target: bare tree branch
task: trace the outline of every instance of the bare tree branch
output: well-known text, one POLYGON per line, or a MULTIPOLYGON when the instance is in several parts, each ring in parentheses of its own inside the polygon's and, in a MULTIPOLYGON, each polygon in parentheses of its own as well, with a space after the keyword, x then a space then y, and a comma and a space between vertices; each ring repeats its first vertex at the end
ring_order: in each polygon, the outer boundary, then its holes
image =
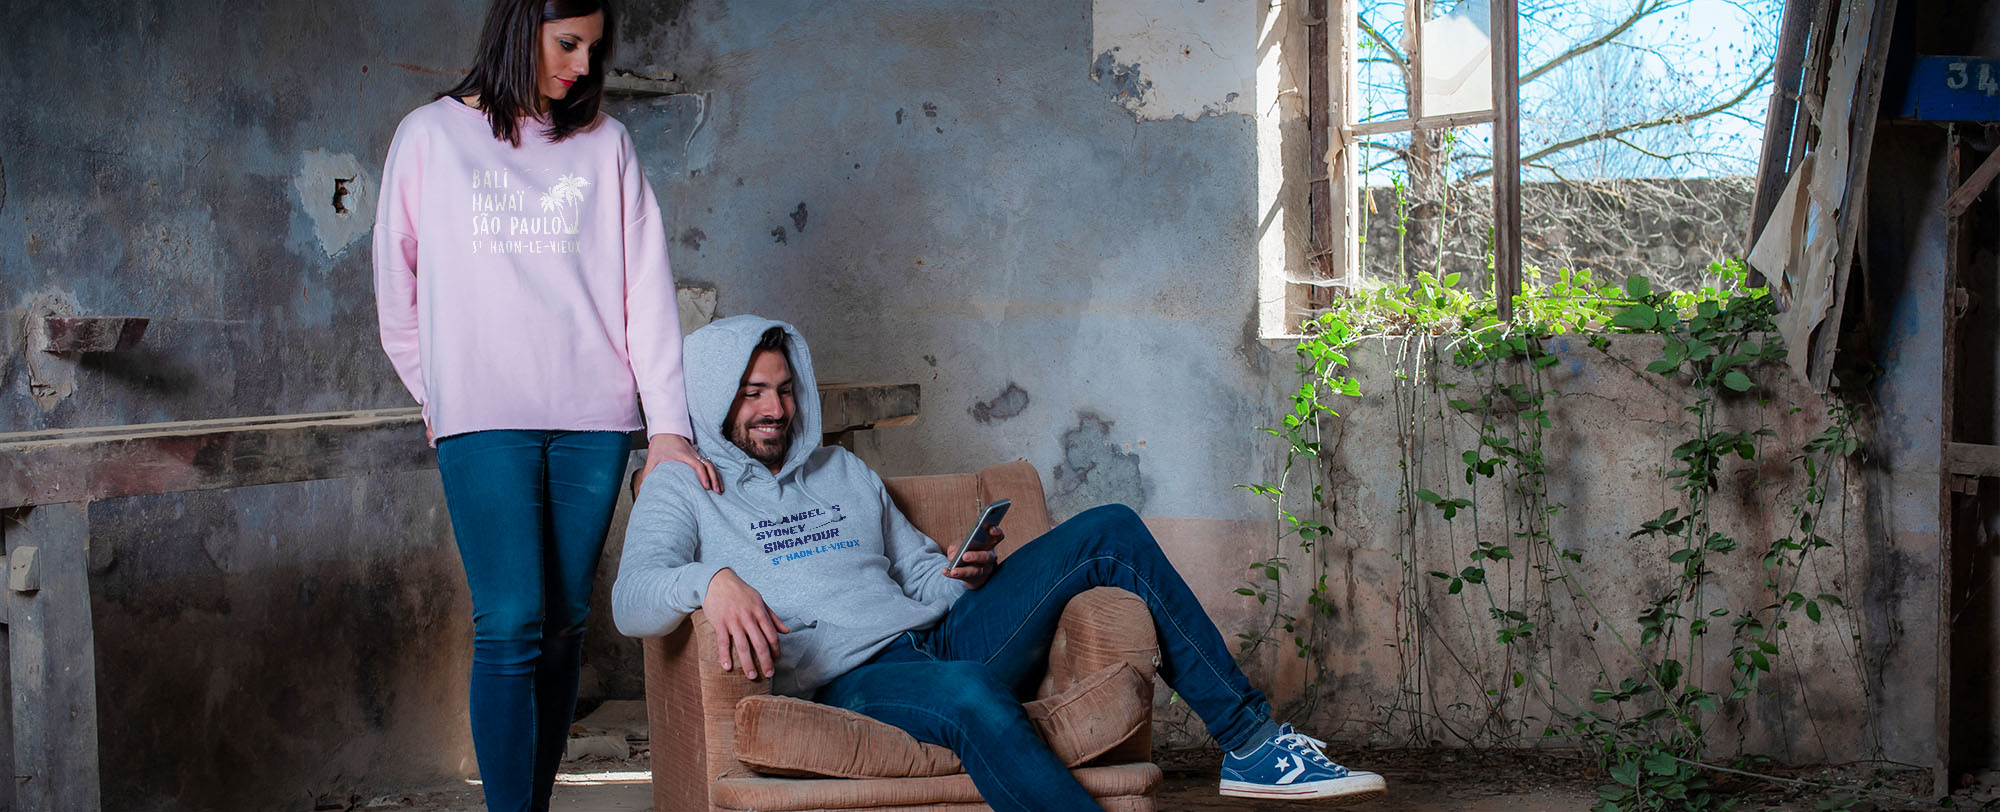
MULTIPOLYGON (((1773 63, 1766 63, 1764 67, 1734 95, 1728 99, 1700 110, 1685 114, 1673 113, 1653 119, 1631 123, 1584 134, 1557 142, 1520 158, 1522 165, 1531 164, 1545 157, 1583 144, 1610 139, 1616 139, 1628 133, 1666 125, 1698 120, 1723 113, 1746 100, 1761 87, 1768 83, 1773 69, 1773 63)), ((1492 168, 1469 174, 1467 180, 1491 176, 1492 168)))
POLYGON ((1637 0, 1633 9, 1625 18, 1599 36, 1576 44, 1539 66, 1520 76, 1520 84, 1526 85, 1564 63, 1572 59, 1610 43, 1624 34, 1640 21, 1669 7, 1669 0, 1637 0))
POLYGON ((1357 13, 1356 19, 1359 29, 1382 48, 1389 58, 1407 77, 1408 69, 1407 61, 1399 51, 1375 28, 1357 13))

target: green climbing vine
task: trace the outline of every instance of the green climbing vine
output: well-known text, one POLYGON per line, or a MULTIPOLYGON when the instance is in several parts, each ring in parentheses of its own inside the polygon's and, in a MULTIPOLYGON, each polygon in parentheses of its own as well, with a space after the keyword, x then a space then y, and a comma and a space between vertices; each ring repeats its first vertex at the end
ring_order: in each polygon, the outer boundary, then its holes
MULTIPOLYGON (((1298 385, 1276 425, 1261 430, 1283 441, 1285 454, 1274 481, 1241 486, 1272 501, 1281 530, 1239 591, 1268 607, 1265 625, 1238 635, 1245 652, 1275 644, 1312 664, 1309 690, 1327 680, 1328 628, 1341 605, 1328 584, 1327 548, 1340 534, 1331 462, 1346 429, 1339 408, 1362 394, 1348 355, 1367 345, 1390 347, 1395 381, 1389 394, 1401 448, 1396 561, 1407 573, 1397 595, 1405 680, 1387 716, 1416 736, 1431 722, 1467 743, 1501 743, 1534 736, 1571 742, 1599 763, 1601 810, 1728 809, 1736 802, 1714 785, 1717 774, 1752 775, 1758 759, 1727 755, 1713 735, 1720 721, 1743 718, 1790 643, 1793 622, 1837 623, 1846 605, 1831 571, 1845 568, 1837 542, 1821 531, 1838 470, 1857 449, 1851 409, 1835 403, 1817 422, 1825 428, 1792 450, 1771 484, 1755 480, 1761 498, 1781 498, 1786 529, 1774 539, 1737 538, 1741 526, 1721 516, 1732 470, 1765 470, 1779 435, 1761 421, 1797 407, 1772 402, 1765 387, 1785 354, 1774 330, 1775 305, 1764 289, 1749 287, 1740 263, 1716 263, 1709 284, 1694 291, 1656 291, 1642 276, 1607 285, 1583 271, 1562 271, 1519 292, 1513 323, 1499 321, 1491 291, 1469 291, 1456 274, 1355 293, 1305 324, 1297 348, 1298 385), (1667 507, 1627 532, 1628 546, 1607 552, 1650 588, 1636 613, 1621 614, 1593 583, 1582 545, 1564 536, 1566 506, 1551 494, 1550 443, 1569 428, 1555 422, 1550 370, 1592 350, 1594 369, 1620 369, 1685 411, 1684 432, 1656 464, 1667 507), (1452 716, 1426 704, 1425 662, 1448 662, 1482 691, 1452 716), (1478 620, 1499 649, 1499 666, 1444 648, 1416 630, 1478 620), (1559 641, 1580 634, 1594 680, 1578 692, 1550 664, 1559 641), (1643 365, 1612 349, 1612 334, 1648 335, 1659 350, 1643 365), (1720 562, 1747 557, 1761 582, 1744 589, 1723 588, 1720 562), (1422 450, 1428 441, 1468 438, 1443 473, 1422 450), (1442 522, 1442 539, 1418 536, 1442 522), (1437 566, 1440 545, 1457 560, 1437 566)), ((1859 639, 1849 618, 1832 636, 1860 670, 1859 639)))

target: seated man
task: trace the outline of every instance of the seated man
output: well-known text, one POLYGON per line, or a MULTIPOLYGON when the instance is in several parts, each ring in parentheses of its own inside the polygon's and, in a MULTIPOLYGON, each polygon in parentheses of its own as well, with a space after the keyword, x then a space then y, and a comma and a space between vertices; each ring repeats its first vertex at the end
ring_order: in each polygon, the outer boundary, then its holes
POLYGON ((662 636, 700 607, 715 628, 723 668, 772 679, 772 690, 863 713, 956 752, 985 801, 996 810, 1087 810, 1099 807, 1037 735, 1019 702, 1031 696, 1062 613, 1070 598, 1096 586, 1120 587, 1144 599, 1161 641, 1160 676, 1200 715, 1226 753, 1221 785, 1222 794, 1251 797, 1364 799, 1385 791, 1379 775, 1345 769, 1324 757, 1320 742, 1269 719, 1270 706, 1235 664, 1222 637, 1132 509, 1103 506, 1074 517, 999 563, 991 551, 968 552, 958 568, 946 568, 951 553, 915 529, 892 503, 882 480, 846 449, 820 446, 820 408, 807 343, 792 326, 749 315, 716 321, 689 336, 684 346, 689 406, 700 446, 721 477, 722 493, 705 491, 685 466, 663 466, 652 473, 633 509, 612 599, 615 622, 625 635, 662 636))

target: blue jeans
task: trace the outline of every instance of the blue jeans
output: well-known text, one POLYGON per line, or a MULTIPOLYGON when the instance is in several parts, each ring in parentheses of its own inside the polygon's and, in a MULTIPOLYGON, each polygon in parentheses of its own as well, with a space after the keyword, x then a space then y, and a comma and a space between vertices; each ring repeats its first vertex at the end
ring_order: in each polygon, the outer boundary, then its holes
POLYGON ((1019 703, 1032 696, 1044 670, 1049 645, 1069 599, 1096 586, 1120 587, 1141 597, 1150 610, 1161 643, 1160 675, 1205 722, 1209 731, 1226 750, 1240 747, 1269 718, 1270 706, 1235 663, 1221 635, 1136 514, 1124 505, 1109 505, 1086 511, 1015 551, 981 589, 967 592, 935 627, 906 633, 873 659, 825 685, 815 697, 821 702, 859 712, 907 731, 918 740, 947 747, 956 753, 985 800, 994 810, 1097 810, 1098 806, 1036 734, 1019 703))
POLYGON ((437 456, 449 513, 473 600, 474 640, 469 699, 473 740, 488 809, 492 812, 547 811, 555 774, 563 754, 574 710, 581 662, 581 643, 597 564, 613 514, 631 443, 626 433, 504 430, 457 435, 438 441, 437 456))

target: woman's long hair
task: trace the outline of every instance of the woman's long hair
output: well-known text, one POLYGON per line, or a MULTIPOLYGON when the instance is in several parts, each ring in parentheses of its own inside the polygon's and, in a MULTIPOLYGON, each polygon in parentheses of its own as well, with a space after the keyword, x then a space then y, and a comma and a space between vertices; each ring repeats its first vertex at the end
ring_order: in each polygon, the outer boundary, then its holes
POLYGON ((609 60, 615 40, 615 14, 609 0, 494 0, 481 29, 478 55, 465 79, 440 95, 460 97, 477 94, 495 137, 520 146, 519 118, 536 114, 539 89, 538 60, 542 22, 604 13, 603 37, 591 54, 589 75, 580 77, 562 99, 550 99, 548 142, 558 142, 596 122, 603 93, 604 65, 609 60))

